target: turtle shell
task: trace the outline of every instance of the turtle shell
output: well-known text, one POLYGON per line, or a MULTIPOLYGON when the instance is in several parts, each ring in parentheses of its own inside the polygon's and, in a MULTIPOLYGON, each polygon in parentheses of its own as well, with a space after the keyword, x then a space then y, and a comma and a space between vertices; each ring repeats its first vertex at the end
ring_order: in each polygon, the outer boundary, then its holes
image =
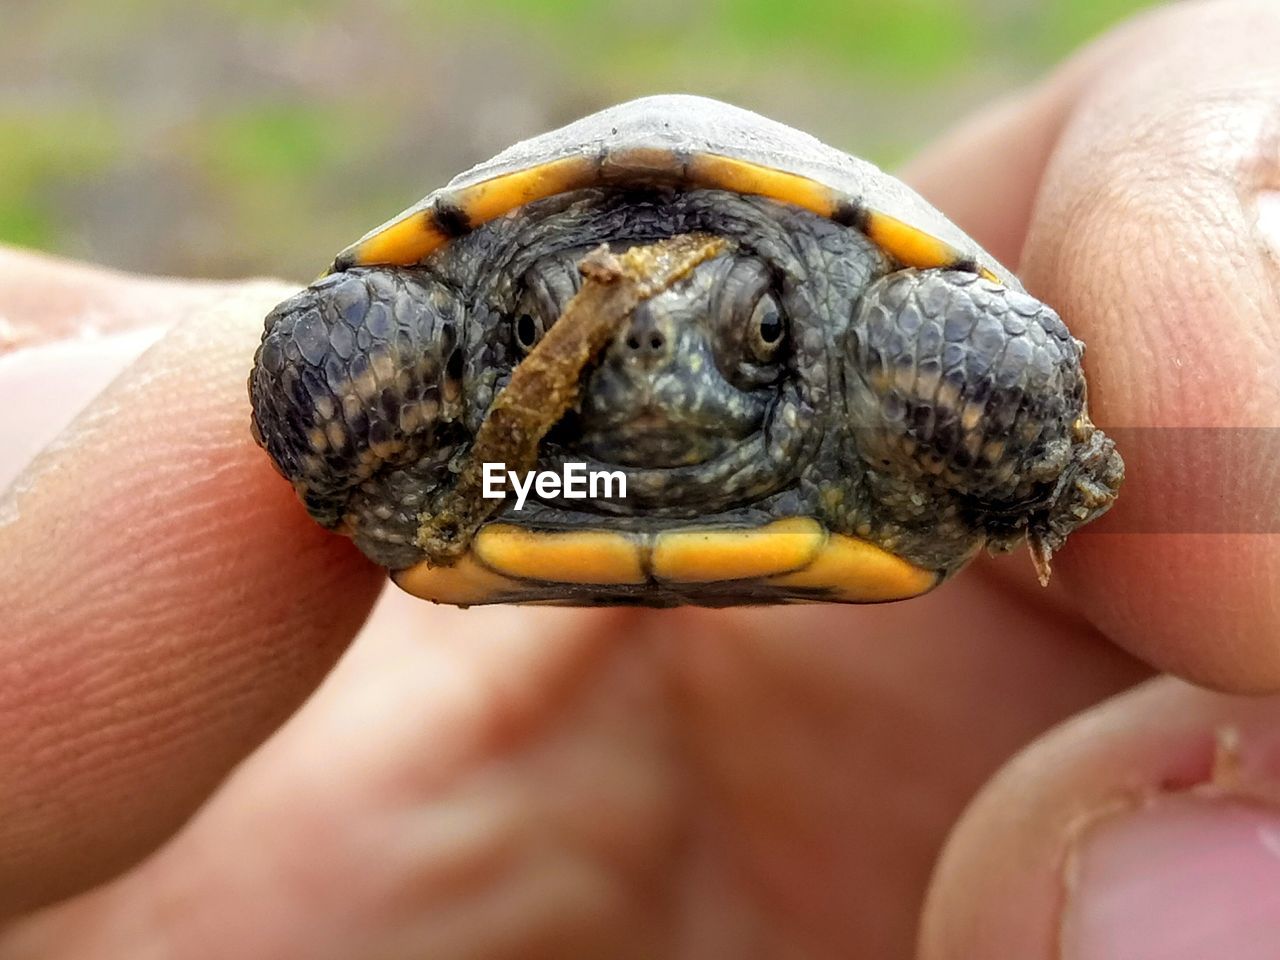
POLYGON ((681 189, 716 189, 771 198, 860 229, 900 265, 919 268, 946 267, 973 271, 1016 290, 1022 289, 1016 277, 917 193, 870 163, 837 150, 807 134, 747 110, 706 98, 687 95, 662 95, 635 100, 600 111, 561 128, 518 143, 460 175, 341 252, 334 261, 331 273, 357 266, 418 264, 449 240, 531 202, 580 189, 603 186, 665 186, 681 189))
MULTIPOLYGON (((706 98, 678 95, 641 98, 517 144, 459 176, 339 253, 330 272, 352 274, 322 279, 272 312, 250 383, 259 440, 306 498, 319 477, 309 508, 323 524, 344 529, 410 593, 445 603, 548 602, 576 604, 721 605, 822 600, 876 602, 920 596, 965 564, 984 542, 1004 550, 1025 534, 1043 578, 1050 554, 1072 529, 1106 511, 1124 474, 1113 444, 1088 422, 1077 343, 1051 309, 1027 296, 1016 277, 918 194, 877 167, 760 115, 706 98), (721 192, 673 198, 681 203, 744 207, 732 193, 792 206, 850 229, 824 231, 891 273, 874 293, 850 291, 845 328, 830 323, 832 338, 845 334, 844 378, 861 406, 831 407, 854 425, 889 423, 886 397, 913 403, 933 432, 881 461, 866 510, 840 507, 842 488, 821 481, 866 466, 864 451, 839 429, 823 434, 825 460, 811 489, 786 493, 764 510, 672 514, 680 520, 618 525, 608 515, 552 509, 519 518, 509 513, 469 530, 460 555, 431 553, 438 531, 423 518, 439 504, 425 499, 457 461, 455 436, 438 442, 446 459, 435 459, 434 432, 404 465, 391 438, 408 435, 396 403, 407 397, 416 412, 435 388, 459 390, 468 361, 457 345, 451 294, 432 299, 448 278, 402 268, 423 264, 451 241, 544 198, 601 189, 721 192), (351 330, 391 300, 424 306, 424 323, 381 324, 369 337, 386 339, 350 359, 351 330), (1001 480, 1001 489, 929 488, 955 449, 1001 480), (942 381, 942 311, 954 311, 958 335, 976 331, 947 364, 964 375, 942 381), (896 335, 893 316, 910 311, 918 330, 938 332, 927 352, 917 354, 915 338, 896 335), (392 334, 405 334, 405 346, 383 349, 379 373, 368 355, 392 334), (932 542, 927 509, 945 522, 937 550, 932 542), (397 362, 421 367, 402 387, 397 362), (878 257, 853 232, 861 231, 886 257, 878 257), (1021 440, 1005 442, 1017 416, 1021 440)), ((767 468, 788 452, 772 441, 763 413, 754 443, 767 468)), ((592 351, 584 347, 569 375, 580 376, 592 351)), ((442 532, 467 513, 444 509, 442 532)), ((727 456, 706 461, 714 471, 738 463, 727 456)), ((492 425, 490 395, 475 404, 492 425)), ((790 213, 752 202, 765 215, 790 213)))

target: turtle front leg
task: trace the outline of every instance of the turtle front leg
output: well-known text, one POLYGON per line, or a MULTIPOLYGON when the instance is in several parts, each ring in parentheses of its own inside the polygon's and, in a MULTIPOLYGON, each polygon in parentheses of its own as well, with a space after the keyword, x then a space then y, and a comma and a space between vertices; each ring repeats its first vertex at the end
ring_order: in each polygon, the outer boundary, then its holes
POLYGON ((1006 550, 1026 537, 1043 580, 1047 575, 1049 557, 1071 531, 1107 511, 1123 478, 1123 463, 1112 442, 1088 420, 1082 347, 1051 308, 1026 294, 963 271, 906 269, 886 276, 869 287, 854 315, 846 361, 852 440, 866 468, 871 494, 890 508, 905 529, 942 520, 993 550, 1006 550))
POLYGON ((268 317, 249 381, 253 436, 295 488, 314 520, 347 533, 374 561, 394 569, 412 564, 423 555, 415 543, 420 507, 449 479, 448 460, 468 438, 463 423, 461 309, 452 293, 421 270, 371 269, 344 272, 321 279, 278 306, 268 317))

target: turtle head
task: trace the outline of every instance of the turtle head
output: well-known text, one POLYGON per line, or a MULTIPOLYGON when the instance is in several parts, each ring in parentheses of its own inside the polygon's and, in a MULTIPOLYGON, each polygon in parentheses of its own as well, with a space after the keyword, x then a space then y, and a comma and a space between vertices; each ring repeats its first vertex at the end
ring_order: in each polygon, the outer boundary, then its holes
POLYGON ((765 502, 791 488, 814 462, 840 409, 830 401, 839 365, 839 335, 847 326, 854 299, 884 260, 859 232, 766 200, 708 191, 663 195, 593 192, 559 204, 532 204, 516 216, 475 234, 488 242, 483 261, 458 246, 441 267, 480 274, 472 283, 497 316, 488 335, 507 344, 496 387, 535 350, 583 286, 583 260, 603 244, 615 254, 678 235, 705 234, 721 239, 723 247, 671 284, 643 298, 612 330, 609 340, 582 365, 573 406, 545 438, 539 450, 539 469, 559 471, 570 462, 626 475, 627 498, 555 505, 626 517, 640 525, 716 520, 731 511, 772 509, 765 502))
MULTIPOLYGON (((638 469, 691 468, 715 461, 763 429, 787 371, 788 327, 768 266, 757 258, 730 250, 702 263, 680 281, 639 304, 619 326, 593 366, 584 374, 579 403, 554 438, 566 456, 578 454, 605 464, 638 469)), ((571 255, 539 263, 526 279, 526 294, 516 316, 516 334, 523 344, 554 321, 574 291, 575 257, 571 255)))

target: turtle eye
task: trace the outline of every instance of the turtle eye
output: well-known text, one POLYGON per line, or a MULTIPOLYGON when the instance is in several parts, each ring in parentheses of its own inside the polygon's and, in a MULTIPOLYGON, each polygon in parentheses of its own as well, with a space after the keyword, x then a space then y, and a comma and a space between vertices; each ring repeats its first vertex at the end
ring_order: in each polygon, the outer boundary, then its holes
POLYGON ((737 388, 748 391, 765 388, 777 383, 784 374, 789 337, 789 324, 776 278, 765 263, 753 257, 739 256, 730 263, 714 292, 711 312, 718 368, 737 388))
POLYGON ((550 303, 545 291, 532 284, 520 298, 510 318, 511 337, 517 354, 526 355, 537 345, 550 325, 555 322, 554 306, 550 303))
POLYGON ((528 353, 542 337, 544 330, 542 321, 533 314, 526 311, 518 314, 515 320, 514 331, 516 342, 519 347, 524 353, 528 353))
POLYGON ((745 345, 752 360, 759 363, 768 363, 775 360, 785 342, 786 326, 782 312, 775 298, 770 293, 764 293, 757 301, 749 317, 744 339, 745 345))
POLYGON ((564 257, 549 258, 534 265, 524 277, 518 298, 509 317, 512 344, 518 355, 527 355, 538 343, 558 318, 577 289, 578 277, 575 260, 564 257))

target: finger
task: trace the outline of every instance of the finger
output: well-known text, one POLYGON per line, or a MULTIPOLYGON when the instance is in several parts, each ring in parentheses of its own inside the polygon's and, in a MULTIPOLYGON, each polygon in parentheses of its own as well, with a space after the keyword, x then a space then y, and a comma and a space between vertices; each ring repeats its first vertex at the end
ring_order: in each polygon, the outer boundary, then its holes
POLYGON ((289 289, 262 283, 210 296, 114 384, 20 476, 0 502, 0 553, 9 565, 0 592, 7 630, 0 670, 0 916, 91 884, 136 859, 171 832, 230 768, 301 701, 355 632, 382 578, 341 539, 317 529, 249 437, 245 381, 265 313, 289 289))
POLYGON ((108 335, 65 339, 26 346, 0 356, 0 396, 11 410, 23 410, 22 416, 8 416, 0 421, 0 489, 7 487, 36 455, 64 429, 94 396, 102 392, 116 375, 135 360, 163 334, 163 329, 150 327, 108 335))
POLYGON ((112 379, 181 319, 234 289, 235 283, 136 276, 22 250, 0 247, 0 396, 23 414, 0 419, 0 489, 7 487, 32 458, 60 432, 112 379))
POLYGON ((122 311, 103 306, 114 295, 121 301, 119 288, 128 286, 126 277, 64 263, 37 255, 0 248, 0 394, 11 409, 22 409, 23 416, 7 416, 0 421, 0 489, 6 488, 37 453, 65 428, 90 399, 102 391, 117 374, 163 334, 165 327, 146 312, 122 311))
POLYGON ((1139 20, 1107 34, 1057 68, 1048 81, 985 106, 935 141, 906 165, 900 175, 969 233, 999 260, 1010 265, 1019 264, 1046 166, 1085 86, 1103 67, 1120 56, 1143 21, 1139 20))
POLYGON ((0 357, 24 347, 80 336, 99 337, 145 328, 170 326, 194 308, 202 306, 232 287, 230 283, 138 276, 22 250, 0 247, 0 357))
POLYGON ((1056 307, 1087 346, 1092 419, 1117 436, 1129 473, 1116 508, 1093 529, 1077 537, 1055 562, 1060 596, 1084 611, 1114 640, 1161 668, 1217 687, 1255 691, 1280 689, 1280 610, 1273 597, 1280 571, 1280 313, 1280 224, 1273 214, 1280 192, 1280 70, 1273 54, 1280 39, 1280 10, 1240 3, 1183 4, 1142 18, 1084 54, 1037 91, 956 134, 914 168, 915 177, 943 208, 953 208, 1007 257, 1022 248, 1020 274, 1031 290, 1056 307))
POLYGON ((1028 749, 988 786, 956 828, 936 873, 924 916, 920 952, 922 960, 1017 956, 1026 960, 1192 960, 1209 956, 1253 960, 1273 957, 1280 940, 1280 697, 1252 699, 1209 693, 1166 678, 1095 709, 1028 749))

